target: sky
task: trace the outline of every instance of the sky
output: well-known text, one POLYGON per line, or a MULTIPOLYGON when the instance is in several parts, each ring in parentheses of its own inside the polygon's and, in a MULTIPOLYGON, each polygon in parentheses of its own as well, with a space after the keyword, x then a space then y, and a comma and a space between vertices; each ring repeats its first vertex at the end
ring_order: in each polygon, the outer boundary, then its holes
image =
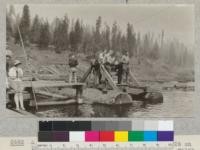
MULTIPOLYGON (((194 9, 193 5, 148 5, 136 5, 114 4, 109 4, 105 5, 97 4, 88 4, 90 5, 84 4, 80 5, 76 4, 70 4, 72 5, 67 4, 63 5, 59 4, 29 4, 30 14, 32 18, 37 14, 41 17, 51 22, 57 17, 61 18, 67 14, 70 19, 76 19, 78 18, 82 20, 84 24, 92 25, 95 26, 96 20, 98 16, 102 16, 102 24, 106 23, 111 26, 115 20, 116 21, 121 30, 125 33, 126 31, 126 27, 128 22, 132 24, 134 28, 135 32, 141 32, 141 34, 148 33, 146 32, 151 32, 155 34, 160 34, 163 29, 165 32, 165 36, 169 39, 173 39, 175 38, 182 42, 186 45, 190 46, 194 44, 194 9)), ((24 5, 20 4, 14 5, 16 14, 22 14, 22 10, 24 5)))

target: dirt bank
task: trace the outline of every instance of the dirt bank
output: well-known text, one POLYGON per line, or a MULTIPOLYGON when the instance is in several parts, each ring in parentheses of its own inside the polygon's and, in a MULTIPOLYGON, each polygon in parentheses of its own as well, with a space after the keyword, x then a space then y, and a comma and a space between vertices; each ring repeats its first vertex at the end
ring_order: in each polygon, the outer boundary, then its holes
MULTIPOLYGON (((67 75, 69 71, 68 60, 69 51, 65 51, 59 54, 55 52, 53 48, 43 49, 38 49, 38 47, 33 45, 25 48, 28 55, 28 63, 29 69, 27 69, 25 61, 25 59, 22 48, 18 45, 14 44, 13 42, 9 42, 8 45, 9 45, 9 49, 12 50, 13 54, 13 59, 18 59, 22 61, 24 70, 26 70, 25 75, 28 75, 29 70, 30 70, 35 73, 35 72, 44 71, 41 73, 46 74, 50 72, 59 73, 63 75, 67 75), (41 70, 44 68, 51 68, 46 70, 41 70)), ((176 81, 186 82, 190 81, 194 81, 194 68, 190 68, 172 67, 160 60, 154 62, 150 60, 144 60, 139 64, 138 65, 138 60, 136 58, 132 58, 131 61, 131 69, 138 81, 157 81, 161 82, 176 81)), ((78 54, 79 62, 78 68, 78 72, 79 76, 81 76, 86 72, 89 67, 90 63, 88 58, 86 54, 78 54)))

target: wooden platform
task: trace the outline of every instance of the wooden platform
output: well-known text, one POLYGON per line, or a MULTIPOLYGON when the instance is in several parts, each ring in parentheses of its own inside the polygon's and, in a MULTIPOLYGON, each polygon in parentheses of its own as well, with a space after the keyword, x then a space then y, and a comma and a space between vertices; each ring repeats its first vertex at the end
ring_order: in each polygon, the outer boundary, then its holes
POLYGON ((86 84, 84 83, 79 83, 81 82, 75 83, 70 83, 63 81, 48 81, 41 80, 37 81, 24 81, 23 84, 25 88, 28 87, 38 88, 49 87, 68 87, 79 86, 83 86, 86 84))
MULTIPOLYGON (((22 82, 25 89, 24 93, 23 91, 25 101, 30 101, 29 105, 30 104, 32 106, 36 106, 36 109, 38 106, 53 105, 61 105, 75 103, 82 103, 82 100, 83 88, 85 84, 86 83, 71 83, 63 81, 48 81, 40 80, 38 81, 24 81, 22 82), (49 92, 47 91, 43 91, 39 88, 70 88, 75 90, 76 92, 77 93, 73 96, 74 100, 66 100, 68 97, 58 94, 49 92), (33 89, 35 93, 35 94, 39 94, 55 98, 60 99, 65 99, 62 101, 54 101, 38 102, 36 97, 35 99, 34 96, 33 89)), ((10 102, 10 100, 13 104, 13 100, 11 101, 13 98, 15 92, 16 91, 12 90, 8 92, 7 91, 8 102, 10 102)))

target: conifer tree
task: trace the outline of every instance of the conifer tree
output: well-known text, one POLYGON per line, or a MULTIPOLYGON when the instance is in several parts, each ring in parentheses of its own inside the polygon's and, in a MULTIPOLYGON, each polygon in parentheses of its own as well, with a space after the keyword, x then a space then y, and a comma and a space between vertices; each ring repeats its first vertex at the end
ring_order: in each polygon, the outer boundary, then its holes
POLYGON ((40 37, 38 43, 39 43, 39 47, 42 48, 47 48, 49 45, 50 41, 51 37, 50 39, 49 25, 48 21, 45 21, 45 22, 41 24, 40 31, 40 37))
POLYGON ((117 49, 117 33, 118 29, 117 22, 114 22, 112 28, 112 40, 111 38, 112 42, 112 49, 115 50, 117 49))
POLYGON ((10 17, 9 18, 8 14, 6 14, 6 40, 8 41, 13 35, 12 23, 10 17))
POLYGON ((31 25, 30 17, 29 6, 27 5, 26 4, 23 8, 23 12, 20 23, 19 27, 20 29, 23 40, 26 45, 29 43, 30 37, 30 23, 31 25))
POLYGON ((128 51, 130 55, 131 56, 136 55, 136 47, 135 49, 136 43, 136 39, 135 34, 133 30, 133 26, 129 23, 127 25, 127 41, 128 51))
POLYGON ((96 21, 96 24, 94 36, 95 42, 96 47, 95 48, 97 51, 100 50, 102 45, 100 44, 102 44, 101 41, 102 43, 101 39, 101 35, 100 31, 101 27, 101 23, 102 21, 100 15, 96 21))
POLYGON ((31 33, 31 34, 30 38, 31 42, 36 44, 37 43, 40 36, 40 26, 41 28, 39 17, 40 16, 36 15, 33 20, 33 22, 30 33, 31 33))
POLYGON ((83 29, 81 26, 79 19, 77 19, 74 27, 71 31, 69 37, 70 35, 70 42, 71 50, 74 51, 78 52, 80 49, 82 43, 83 29))

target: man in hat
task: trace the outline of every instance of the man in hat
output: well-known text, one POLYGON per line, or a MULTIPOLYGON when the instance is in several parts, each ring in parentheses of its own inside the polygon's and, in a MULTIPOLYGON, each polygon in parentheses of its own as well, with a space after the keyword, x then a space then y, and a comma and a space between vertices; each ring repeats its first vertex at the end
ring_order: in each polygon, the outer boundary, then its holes
POLYGON ((71 54, 69 57, 69 62, 70 72, 69 79, 69 83, 72 83, 74 81, 75 84, 77 81, 77 68, 78 64, 79 64, 76 56, 74 55, 76 54, 71 54))
POLYGON ((11 67, 8 73, 10 80, 11 84, 10 82, 11 89, 12 87, 15 91, 14 99, 16 106, 16 110, 19 110, 19 105, 23 111, 24 109, 25 111, 23 97, 23 92, 24 88, 22 83, 23 71, 21 67, 20 69, 21 62, 19 60, 15 60, 14 65, 12 68, 11 67))
POLYGON ((99 55, 101 54, 97 53, 93 56, 95 57, 91 60, 91 65, 92 65, 95 82, 95 85, 100 84, 101 84, 101 79, 102 77, 100 69, 100 63, 102 62, 99 62, 99 55))

